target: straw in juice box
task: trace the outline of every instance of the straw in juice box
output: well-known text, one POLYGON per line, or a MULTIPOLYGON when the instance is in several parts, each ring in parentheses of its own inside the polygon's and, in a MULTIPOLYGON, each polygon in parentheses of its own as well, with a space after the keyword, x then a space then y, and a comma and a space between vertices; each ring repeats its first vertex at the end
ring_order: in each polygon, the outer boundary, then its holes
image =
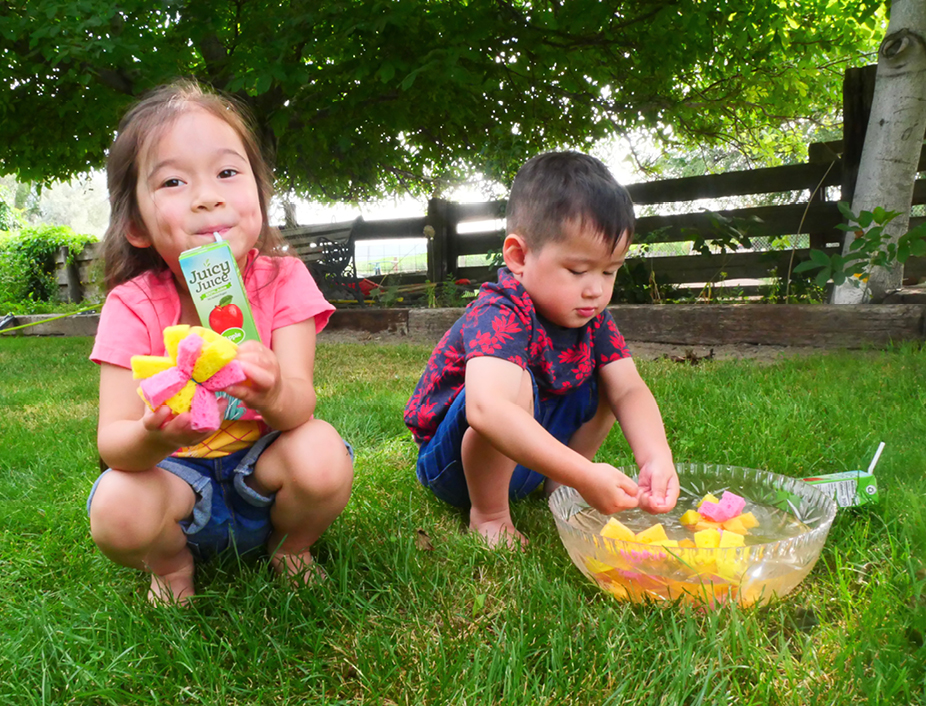
POLYGON ((253 318, 241 275, 228 243, 223 240, 215 233, 216 242, 182 252, 179 258, 180 265, 202 325, 238 344, 246 340, 260 340, 253 318))

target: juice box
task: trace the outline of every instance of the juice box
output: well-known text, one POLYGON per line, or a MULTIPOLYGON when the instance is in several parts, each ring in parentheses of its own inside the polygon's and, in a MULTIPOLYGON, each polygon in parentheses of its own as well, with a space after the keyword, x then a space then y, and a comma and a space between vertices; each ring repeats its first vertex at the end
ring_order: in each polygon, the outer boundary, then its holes
POLYGON ((228 243, 220 240, 213 243, 182 252, 178 259, 202 325, 239 344, 246 340, 260 340, 245 291, 243 280, 228 243))
POLYGON ((876 478, 873 473, 858 470, 854 470, 805 478, 803 480, 834 499, 838 507, 848 507, 864 505, 878 501, 878 491, 876 478))

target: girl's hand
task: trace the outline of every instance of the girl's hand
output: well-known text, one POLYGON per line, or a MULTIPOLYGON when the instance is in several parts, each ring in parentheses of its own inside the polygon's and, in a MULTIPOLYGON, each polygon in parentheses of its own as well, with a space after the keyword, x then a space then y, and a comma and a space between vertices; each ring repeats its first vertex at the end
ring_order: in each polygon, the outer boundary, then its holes
POLYGON ((247 379, 244 383, 230 386, 224 391, 240 400, 247 406, 263 415, 265 410, 275 410, 283 388, 280 364, 274 352, 259 342, 251 340, 239 345, 237 358, 247 379))
MULTIPOLYGON (((175 449, 194 445, 204 440, 214 433, 217 429, 199 431, 192 429, 192 415, 188 412, 177 415, 166 405, 161 405, 158 409, 153 411, 146 406, 142 419, 142 424, 147 431, 161 442, 175 449)), ((219 407, 219 418, 222 419, 228 403, 227 399, 222 398, 218 401, 219 407)))

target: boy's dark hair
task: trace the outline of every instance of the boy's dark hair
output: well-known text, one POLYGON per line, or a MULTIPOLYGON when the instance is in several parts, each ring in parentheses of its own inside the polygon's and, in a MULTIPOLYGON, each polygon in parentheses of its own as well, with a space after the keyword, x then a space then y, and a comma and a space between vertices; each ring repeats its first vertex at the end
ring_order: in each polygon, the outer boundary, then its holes
POLYGON ((628 245, 633 236, 635 220, 632 201, 626 189, 619 184, 604 164, 596 158, 573 151, 545 153, 531 158, 519 170, 513 183, 507 205, 507 234, 519 234, 531 248, 540 248, 548 242, 561 240, 566 237, 565 225, 573 223, 582 228, 591 228, 613 249, 626 232, 628 245))

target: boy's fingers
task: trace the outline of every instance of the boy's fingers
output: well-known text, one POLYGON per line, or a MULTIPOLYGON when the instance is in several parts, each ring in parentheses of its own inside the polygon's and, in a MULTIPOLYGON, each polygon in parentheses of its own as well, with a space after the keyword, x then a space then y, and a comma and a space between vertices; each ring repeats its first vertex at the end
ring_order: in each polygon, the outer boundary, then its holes
POLYGON ((674 475, 669 478, 667 486, 666 495, 665 495, 667 503, 675 504, 678 499, 680 492, 680 486, 678 477, 674 475))
POLYGON ((657 474, 651 479, 650 495, 657 501, 661 503, 663 499, 667 496, 668 479, 657 474))
POLYGON ((638 484, 624 474, 620 474, 618 481, 618 487, 625 493, 630 496, 636 496, 638 489, 638 484))

